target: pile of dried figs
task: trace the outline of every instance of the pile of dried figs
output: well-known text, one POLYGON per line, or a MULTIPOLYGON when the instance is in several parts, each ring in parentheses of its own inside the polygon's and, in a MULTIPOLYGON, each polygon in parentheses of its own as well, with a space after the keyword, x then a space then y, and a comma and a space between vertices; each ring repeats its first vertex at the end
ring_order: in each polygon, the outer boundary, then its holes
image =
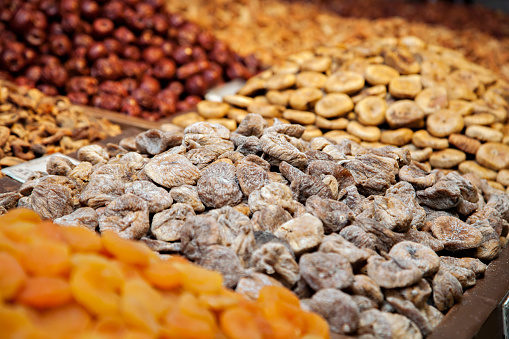
POLYGON ((120 127, 104 119, 97 119, 84 115, 80 109, 72 105, 67 97, 49 97, 44 95, 37 89, 16 88, 0 82, 0 167, 13 166, 49 154, 59 152, 64 153, 71 153, 88 144, 114 136, 121 133, 120 127))
POLYGON ((81 148, 77 154, 82 163, 76 166, 61 157, 54 156, 48 164, 47 174, 37 173, 16 192, 0 195, 2 208, 25 207, 61 225, 76 225, 98 231, 113 230, 125 238, 140 240, 162 255, 179 254, 198 264, 222 272, 226 286, 254 299, 265 285, 285 285, 301 298, 302 305, 322 315, 328 322, 333 332, 345 334, 398 335, 407 338, 420 338, 429 334, 447 312, 486 269, 484 262, 494 259, 506 244, 509 227, 509 196, 472 174, 445 173, 413 160, 408 149, 391 146, 368 148, 346 138, 338 142, 320 136, 307 141, 301 138, 306 128, 300 125, 283 123, 276 119, 270 127, 260 114, 248 114, 233 133, 219 123, 199 122, 182 129, 169 125, 164 130, 150 130, 106 147, 91 145, 81 148))
POLYGON ((241 119, 248 113, 258 113, 269 120, 279 118, 306 126, 305 139, 323 135, 326 139, 338 141, 347 138, 366 146, 380 147, 385 145, 402 146, 409 149, 413 160, 430 163, 431 167, 448 171, 457 170, 463 173, 475 173, 498 189, 509 187, 509 125, 507 119, 509 104, 509 84, 490 71, 466 60, 460 53, 440 47, 426 44, 418 38, 409 36, 402 38, 373 39, 348 47, 318 48, 314 52, 306 51, 289 56, 287 60, 252 78, 238 91, 238 95, 226 96, 223 103, 203 102, 197 106, 198 114, 192 112, 174 119, 174 123, 183 126, 207 118, 214 118, 213 122, 225 123, 224 116, 228 121, 241 119))

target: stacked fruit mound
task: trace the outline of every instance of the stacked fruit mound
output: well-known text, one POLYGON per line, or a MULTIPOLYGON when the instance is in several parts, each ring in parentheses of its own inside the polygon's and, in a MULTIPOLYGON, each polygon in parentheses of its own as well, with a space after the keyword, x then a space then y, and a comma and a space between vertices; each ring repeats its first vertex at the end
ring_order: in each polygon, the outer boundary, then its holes
POLYGON ((198 112, 180 116, 172 121, 184 127, 191 123, 208 118, 215 122, 225 117, 240 120, 249 113, 261 114, 270 124, 275 118, 306 125, 305 139, 321 136, 338 141, 347 138, 358 142, 363 146, 379 147, 387 145, 402 146, 411 150, 413 160, 422 162, 446 172, 456 169, 463 173, 474 172, 495 187, 504 190, 509 184, 509 127, 507 120, 509 105, 509 84, 490 71, 465 59, 460 53, 434 45, 428 45, 415 36, 399 38, 372 39, 346 47, 323 47, 290 55, 287 60, 250 79, 237 95, 224 97, 224 103, 202 102, 197 105, 198 112))
POLYGON ((258 71, 258 62, 252 56, 244 59, 235 54, 222 42, 214 38, 212 34, 187 21, 180 15, 166 12, 162 7, 162 2, 145 0, 117 1, 67 0, 63 1, 41 0, 25 3, 9 0, 0 2, 0 71, 4 71, 0 76, 14 81, 20 85, 35 86, 48 95, 67 94, 73 103, 99 107, 153 120, 172 114, 179 110, 187 110, 196 104, 207 89, 225 80, 236 78, 248 78, 258 71))
POLYGON ((258 301, 248 301, 240 295, 223 288, 221 275, 194 265, 179 257, 161 259, 144 245, 121 238, 113 232, 105 232, 101 238, 87 229, 75 227, 58 227, 47 221, 42 222, 34 212, 19 209, 0 217, 0 337, 5 338, 191 338, 328 338, 328 326, 318 315, 301 310, 297 297, 281 287, 267 287, 261 290, 258 301))

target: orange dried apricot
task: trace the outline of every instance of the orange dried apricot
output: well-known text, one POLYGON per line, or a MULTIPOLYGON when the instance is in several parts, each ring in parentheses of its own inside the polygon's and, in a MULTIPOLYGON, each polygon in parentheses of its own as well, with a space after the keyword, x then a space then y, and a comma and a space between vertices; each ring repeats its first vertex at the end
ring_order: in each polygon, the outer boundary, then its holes
POLYGON ((262 339, 262 333, 258 329, 257 323, 253 318, 251 314, 247 310, 240 308, 234 308, 228 310, 221 314, 220 319, 220 324, 221 328, 228 338, 235 339, 262 339))
POLYGON ((0 302, 0 338, 23 338, 28 337, 30 333, 34 331, 34 326, 26 309, 18 305, 14 306, 8 305, 4 305, 0 302))
POLYGON ((308 312, 304 314, 303 319, 304 320, 302 324, 303 332, 308 335, 312 335, 318 338, 329 338, 329 328, 327 322, 323 318, 316 314, 308 312))
POLYGON ((39 309, 55 307, 63 305, 69 302, 72 298, 68 282, 62 278, 41 276, 39 277, 31 277, 27 278, 24 287, 16 298, 16 302, 39 309))
POLYGON ((143 244, 121 238, 117 234, 107 232, 101 237, 83 228, 57 226, 48 221, 40 221, 31 211, 16 210, 0 217, 0 338, 67 339, 113 339, 188 338, 192 339, 263 338, 328 338, 328 325, 320 316, 303 311, 296 296, 282 287, 264 287, 258 301, 247 300, 241 295, 222 286, 222 277, 219 273, 199 267, 178 256, 163 260, 143 244), (31 232, 23 237, 25 231, 31 232))
POLYGON ((13 225, 19 222, 26 222, 34 226, 41 222, 41 218, 32 210, 20 208, 21 209, 13 209, 8 211, 10 212, 2 216, 2 220, 5 229, 9 225, 13 225))
POLYGON ((204 293, 218 293, 222 288, 222 277, 220 273, 202 268, 194 265, 175 263, 175 267, 182 272, 183 276, 183 288, 197 294, 204 293))
POLYGON ((71 292, 75 299, 93 314, 98 315, 113 315, 117 313, 119 308, 120 298, 119 294, 124 282, 124 274, 114 262, 100 256, 91 254, 77 254, 72 257, 73 269, 70 279, 71 292))
POLYGON ((174 338, 205 339, 213 339, 217 331, 214 316, 207 310, 196 306, 197 302, 193 298, 195 297, 188 293, 184 293, 179 300, 177 307, 169 311, 165 317, 165 321, 163 333, 163 337, 174 338))
POLYGON ((172 262, 166 261, 154 261, 142 271, 145 278, 155 286, 160 289, 167 290, 173 289, 182 286, 184 274, 173 265, 172 262))
POLYGON ((112 231, 107 231, 102 233, 102 243, 106 250, 119 260, 126 263, 136 265, 147 265, 150 259, 157 255, 147 247, 139 243, 122 238, 116 233, 112 231))
POLYGON ((28 272, 34 275, 55 276, 65 275, 69 272, 71 267, 70 256, 70 250, 68 244, 47 239, 34 239, 28 246, 21 259, 23 265, 28 272))
POLYGON ((68 338, 74 334, 79 333, 88 329, 92 323, 92 319, 88 312, 81 306, 75 303, 71 303, 62 306, 46 310, 40 313, 37 321, 38 325, 47 329, 49 333, 51 333, 54 338, 68 338))
POLYGON ((98 237, 96 233, 85 228, 81 227, 67 227, 63 233, 62 231, 62 236, 65 241, 73 252, 99 252, 102 248, 101 238, 98 237))
POLYGON ((161 294, 142 279, 134 279, 126 282, 124 285, 121 297, 120 308, 121 313, 127 324, 139 329, 148 331, 155 336, 159 330, 158 320, 165 310, 164 304, 160 302, 162 297, 161 294))
POLYGON ((0 300, 9 300, 16 296, 16 295, 26 280, 26 274, 23 268, 15 258, 10 254, 6 252, 0 252, 0 300))

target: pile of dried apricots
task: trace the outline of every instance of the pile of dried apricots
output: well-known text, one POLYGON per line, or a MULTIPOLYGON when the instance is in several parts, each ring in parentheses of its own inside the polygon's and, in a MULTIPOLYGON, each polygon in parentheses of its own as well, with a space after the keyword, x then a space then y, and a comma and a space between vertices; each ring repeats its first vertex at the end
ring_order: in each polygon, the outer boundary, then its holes
POLYGON ((251 301, 223 287, 221 275, 190 263, 180 257, 161 258, 143 244, 121 238, 113 232, 104 232, 101 237, 86 229, 77 227, 59 227, 48 221, 42 221, 34 212, 18 208, 0 218, 0 338, 180 338, 329 338, 328 324, 319 315, 301 310, 298 298, 285 288, 271 286, 262 288, 258 301, 251 301))

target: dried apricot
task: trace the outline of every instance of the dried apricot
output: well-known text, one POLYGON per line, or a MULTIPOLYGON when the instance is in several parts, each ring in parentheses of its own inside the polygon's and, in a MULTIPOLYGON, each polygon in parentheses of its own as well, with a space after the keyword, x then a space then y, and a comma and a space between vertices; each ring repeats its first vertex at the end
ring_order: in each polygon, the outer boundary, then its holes
POLYGON ((135 265, 147 265, 151 257, 155 257, 155 253, 145 246, 139 243, 122 238, 116 233, 112 231, 106 231, 102 233, 102 243, 105 249, 122 262, 135 265))
POLYGON ((259 339, 263 338, 261 332, 260 332, 256 323, 252 316, 247 310, 240 308, 232 308, 221 314, 220 320, 220 324, 221 328, 228 338, 237 339, 259 339))
POLYGON ((36 275, 53 276, 64 275, 68 273, 71 267, 70 256, 70 250, 67 244, 46 239, 37 239, 32 242, 24 253, 21 262, 27 272, 36 275))
POLYGON ((63 305, 69 302, 72 298, 68 282, 62 278, 48 277, 29 277, 26 281, 23 289, 16 298, 16 301, 25 305, 43 309, 45 308, 49 308, 63 305))
POLYGON ((177 288, 182 286, 183 280, 183 273, 174 266, 171 262, 165 261, 157 261, 150 263, 150 265, 143 270, 143 274, 145 278, 149 281, 155 286, 163 290, 168 290, 177 288))
POLYGON ((4 252, 0 252, 0 300, 9 300, 16 296, 16 295, 26 280, 26 274, 22 267, 19 263, 13 256, 8 253, 4 252))
POLYGON ((112 315, 117 314, 120 300, 119 292, 124 283, 124 274, 116 264, 112 261, 96 255, 86 254, 78 254, 73 256, 72 261, 74 268, 70 278, 70 285, 72 294, 75 299, 92 313, 98 315, 112 315))

